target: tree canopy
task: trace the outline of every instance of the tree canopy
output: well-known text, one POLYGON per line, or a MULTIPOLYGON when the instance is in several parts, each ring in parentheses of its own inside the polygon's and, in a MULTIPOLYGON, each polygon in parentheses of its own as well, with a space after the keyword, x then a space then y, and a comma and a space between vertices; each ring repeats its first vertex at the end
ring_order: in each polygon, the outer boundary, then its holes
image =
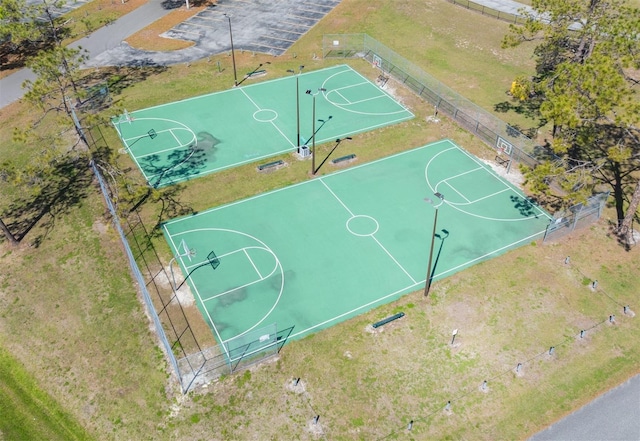
MULTIPOLYGON (((70 138, 68 130, 57 130, 56 139, 41 139, 34 127, 22 128, 14 128, 14 139, 36 146, 46 146, 45 151, 38 152, 33 162, 19 170, 10 161, 1 164, 2 178, 22 187, 35 196, 40 194, 43 186, 41 182, 51 177, 52 164, 60 163, 60 157, 68 154, 70 148, 84 141, 82 131, 78 126, 74 105, 79 102, 83 94, 82 88, 78 85, 81 77, 80 68, 85 56, 81 50, 69 48, 64 45, 63 40, 69 35, 69 31, 59 12, 60 2, 43 0, 33 3, 28 3, 24 0, 3 0, 0 4, 0 42, 19 48, 25 45, 32 45, 36 48, 28 54, 27 66, 37 75, 34 81, 27 80, 22 87, 28 90, 25 95, 26 100, 40 108, 43 112, 42 117, 52 112, 61 116, 57 125, 62 128, 73 128, 76 136, 70 138)), ((0 220, 0 232, 14 245, 20 238, 13 234, 7 224, 0 220)))
POLYGON ((518 100, 536 99, 540 118, 553 124, 550 146, 556 157, 526 174, 536 191, 547 191, 551 182, 557 182, 565 191, 565 201, 569 204, 583 201, 593 190, 604 183, 613 193, 618 220, 616 230, 626 242, 630 239, 631 225, 640 201, 640 9, 632 7, 622 0, 533 0, 532 7, 534 12, 529 14, 525 25, 512 25, 503 42, 504 47, 515 47, 525 41, 536 41, 536 72, 529 78, 517 78, 512 89, 518 100))

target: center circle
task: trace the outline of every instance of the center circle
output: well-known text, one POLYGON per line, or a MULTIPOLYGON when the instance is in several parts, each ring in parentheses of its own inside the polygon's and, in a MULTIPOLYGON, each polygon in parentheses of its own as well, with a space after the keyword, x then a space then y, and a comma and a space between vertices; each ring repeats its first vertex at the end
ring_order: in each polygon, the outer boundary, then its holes
POLYGON ((277 112, 271 109, 263 109, 256 111, 253 115, 253 117, 256 121, 261 122, 270 122, 274 121, 277 117, 277 112))
POLYGON ((378 222, 373 218, 369 216, 363 215, 356 215, 347 220, 346 224, 348 231, 357 236, 372 236, 378 231, 379 227, 378 222))

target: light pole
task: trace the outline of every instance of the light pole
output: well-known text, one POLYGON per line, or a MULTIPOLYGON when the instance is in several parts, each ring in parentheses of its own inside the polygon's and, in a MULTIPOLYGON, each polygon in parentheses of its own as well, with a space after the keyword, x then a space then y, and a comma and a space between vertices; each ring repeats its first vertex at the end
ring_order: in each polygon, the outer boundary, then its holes
POLYGON ((315 124, 316 118, 315 119, 316 103, 316 95, 322 92, 324 92, 327 90, 324 88, 318 88, 318 92, 314 93, 310 90, 306 90, 306 94, 311 95, 313 99, 312 124, 312 166, 311 171, 312 169, 312 175, 315 175, 315 132, 316 132, 315 128, 315 124))
MULTIPOLYGON (((427 269, 427 277, 425 285, 424 294, 425 297, 428 297, 433 275, 432 267, 433 253, 436 234, 438 211, 439 206, 444 202, 444 195, 436 191, 435 196, 440 199, 440 202, 434 206, 435 211, 433 228, 430 247, 429 257, 427 269)), ((428 198, 425 198, 425 202, 426 201, 433 204, 432 200, 428 198)))
POLYGON ((228 21, 230 38, 231 50, 233 67, 234 75, 234 87, 237 87, 238 83, 237 78, 236 68, 235 55, 234 48, 232 31, 231 22, 231 17, 229 16, 225 13, 224 15, 227 19, 228 21))
POLYGON ((297 138, 296 145, 299 154, 300 142, 300 120, 299 97, 299 81, 298 77, 301 73, 305 65, 300 65, 298 74, 295 74, 295 71, 291 69, 287 70, 287 72, 294 74, 296 78, 296 111, 297 133, 297 138))

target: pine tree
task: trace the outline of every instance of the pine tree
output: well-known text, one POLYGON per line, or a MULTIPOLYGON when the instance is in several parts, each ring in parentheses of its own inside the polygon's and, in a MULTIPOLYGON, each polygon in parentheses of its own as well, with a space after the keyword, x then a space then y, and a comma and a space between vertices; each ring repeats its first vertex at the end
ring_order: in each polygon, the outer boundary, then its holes
POLYGON ((526 174, 539 190, 547 190, 549 181, 560 180, 568 190, 566 198, 567 204, 582 201, 598 184, 606 184, 613 193, 618 221, 615 230, 627 244, 631 238, 631 225, 640 202, 640 9, 631 7, 624 0, 534 0, 532 4, 533 11, 523 26, 512 25, 503 42, 504 47, 514 47, 525 41, 540 41, 534 52, 536 57, 536 71, 531 80, 533 90, 540 103, 540 116, 553 124, 551 147, 561 160, 526 174))

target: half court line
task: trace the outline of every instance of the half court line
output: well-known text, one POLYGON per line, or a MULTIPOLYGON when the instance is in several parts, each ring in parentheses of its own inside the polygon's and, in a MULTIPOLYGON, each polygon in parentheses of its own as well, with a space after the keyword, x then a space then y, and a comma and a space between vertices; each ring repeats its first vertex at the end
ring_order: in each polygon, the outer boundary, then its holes
MULTIPOLYGON (((395 263, 410 279, 411 281, 415 283, 415 280, 388 250, 381 244, 379 240, 372 235, 373 240, 378 244, 381 248, 395 263)), ((353 218, 354 215, 353 213, 344 203, 328 186, 321 178, 320 181, 324 186, 333 196, 347 211, 353 218)))
POLYGON ((409 273, 397 260, 382 244, 373 234, 372 236, 371 236, 373 239, 382 249, 396 264, 409 278, 414 284, 417 283, 413 277, 409 273))
POLYGON ((321 182, 321 183, 347 211, 353 218, 354 214, 343 202, 328 186, 324 181, 322 178, 318 180, 321 182))

